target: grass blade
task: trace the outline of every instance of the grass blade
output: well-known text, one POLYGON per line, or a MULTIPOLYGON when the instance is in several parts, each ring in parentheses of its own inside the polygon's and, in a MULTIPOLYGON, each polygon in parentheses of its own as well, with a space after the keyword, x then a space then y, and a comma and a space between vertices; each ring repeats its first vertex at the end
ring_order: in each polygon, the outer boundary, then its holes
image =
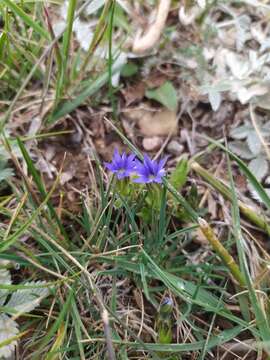
MULTIPOLYGON (((37 171, 32 160, 29 155, 23 143, 20 138, 17 138, 17 142, 22 153, 23 157, 26 162, 28 169, 29 173, 33 176, 34 181, 41 195, 43 201, 45 200, 47 196, 47 192, 37 171)), ((51 218, 56 220, 58 226, 67 243, 68 243, 68 237, 64 228, 59 218, 55 209, 48 199, 47 204, 48 207, 50 212, 51 218)))
MULTIPOLYGON (((195 341, 191 343, 175 344, 168 344, 150 343, 146 343, 144 348, 140 343, 136 342, 128 342, 113 340, 114 344, 124 345, 131 348, 136 350, 145 351, 145 346, 148 350, 157 351, 155 352, 173 353, 192 352, 204 349, 205 344, 205 340, 195 341)), ((244 329, 240 326, 233 327, 234 328, 222 331, 217 335, 210 337, 210 338, 207 344, 206 349, 208 351, 215 347, 220 346, 225 343, 231 340, 236 338, 244 329)), ((93 339, 82 341, 85 343, 92 343, 93 339)), ((103 342, 105 340, 102 338, 100 338, 99 341, 103 342)), ((96 338, 95 341, 98 341, 96 338)))
POLYGON ((2 0, 3 3, 13 11, 15 15, 19 16, 23 21, 40 35, 47 40, 51 40, 50 39, 48 32, 37 23, 29 16, 13 1, 13 2, 10 0, 2 0))
POLYGON ((242 236, 242 233, 240 221, 240 215, 239 208, 237 202, 237 198, 229 159, 229 155, 228 157, 230 182, 231 186, 232 198, 232 215, 234 232, 239 258, 240 263, 244 274, 245 280, 248 290, 249 297, 252 305, 260 335, 263 341, 265 347, 269 354, 270 348, 270 327, 264 312, 257 297, 253 284, 253 280, 250 275, 249 269, 245 253, 244 244, 244 240, 242 236))
POLYGON ((64 33, 63 40, 62 52, 61 57, 62 61, 62 65, 59 72, 58 73, 59 75, 57 80, 56 93, 55 105, 57 105, 59 100, 61 99, 63 92, 63 88, 68 81, 67 71, 67 67, 69 56, 69 51, 72 35, 72 31, 74 20, 75 12, 77 1, 78 0, 70 0, 69 3, 67 17, 67 27, 64 33))
MULTIPOLYGON (((47 121, 48 125, 55 122, 62 117, 68 114, 75 109, 81 104, 89 97, 96 93, 99 89, 107 83, 109 78, 108 73, 107 71, 100 76, 94 80, 89 81, 89 84, 85 87, 83 91, 76 96, 73 99, 66 101, 59 105, 52 115, 47 121)), ((118 71, 118 67, 113 67, 113 73, 118 71)))

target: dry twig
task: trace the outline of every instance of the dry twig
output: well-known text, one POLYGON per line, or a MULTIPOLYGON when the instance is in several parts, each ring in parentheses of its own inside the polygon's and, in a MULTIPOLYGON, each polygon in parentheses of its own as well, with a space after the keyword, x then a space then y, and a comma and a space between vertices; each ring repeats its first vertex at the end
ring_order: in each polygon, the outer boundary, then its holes
POLYGON ((160 0, 155 21, 150 25, 148 29, 142 37, 136 35, 133 45, 132 51, 138 54, 142 54, 150 50, 158 41, 164 28, 169 11, 171 2, 171 0, 160 0))

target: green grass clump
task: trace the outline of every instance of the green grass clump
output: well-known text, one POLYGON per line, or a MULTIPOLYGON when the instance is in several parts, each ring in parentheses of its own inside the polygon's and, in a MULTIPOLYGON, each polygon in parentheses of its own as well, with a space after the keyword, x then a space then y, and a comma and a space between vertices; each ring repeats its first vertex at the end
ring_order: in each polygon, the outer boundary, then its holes
MULTIPOLYGON (((18 140, 30 177, 23 177, 19 187, 12 183, 12 194, 2 201, 0 210, 2 222, 1 258, 9 261, 23 283, 28 278, 46 281, 50 287, 50 294, 32 316, 20 315, 26 318, 21 325, 20 348, 34 360, 46 352, 46 359, 60 355, 65 357, 94 358, 97 354, 102 359, 109 350, 110 358, 114 358, 119 353, 122 358, 132 358, 143 352, 146 357, 180 359, 180 354, 195 352, 204 359, 216 348, 231 341, 242 333, 248 331, 259 349, 267 349, 268 343, 267 294, 262 282, 254 286, 246 261, 243 234, 239 242, 239 216, 234 215, 234 223, 228 229, 228 246, 235 238, 238 249, 241 283, 234 282, 234 273, 220 254, 218 248, 206 255, 204 262, 195 265, 188 258, 197 251, 188 250, 199 224, 195 222, 185 225, 178 216, 177 207, 190 207, 168 180, 160 188, 163 192, 158 207, 152 202, 145 202, 147 188, 135 185, 136 197, 130 193, 124 198, 117 189, 114 179, 106 185, 98 168, 97 180, 99 191, 94 198, 82 193, 82 214, 75 216, 62 208, 61 217, 51 202, 51 197, 58 185, 58 179, 49 193, 46 188, 23 144, 18 140), (173 299, 173 308, 167 325, 171 326, 169 340, 160 342, 160 321, 156 321, 163 297, 168 295, 173 299), (190 334, 189 341, 176 341, 175 333, 177 324, 190 334), (241 313, 230 310, 229 300, 232 295, 234 307, 239 306, 241 313), (221 328, 222 321, 231 323, 231 328, 221 328), (175 201, 171 202, 167 190, 172 191, 175 201)), ((233 214, 237 214, 237 203, 234 195, 233 214)), ((193 209, 191 214, 186 214, 191 220, 198 212, 193 209)), ((19 289, 18 284, 9 289, 13 291, 19 289)))
POLYGON ((20 358, 27 359, 197 359, 225 358, 227 353, 238 358, 251 350, 266 359, 270 356, 269 289, 269 255, 255 235, 269 236, 269 219, 270 199, 267 193, 243 162, 219 142, 213 144, 228 155, 228 183, 219 180, 199 163, 204 154, 191 159, 183 157, 162 183, 149 186, 117 181, 115 177, 107 177, 96 152, 91 160, 90 192, 77 188, 79 211, 72 211, 64 187, 61 183, 62 166, 53 183, 48 183, 33 159, 29 143, 67 135, 68 131, 49 130, 81 105, 88 106, 91 99, 97 105, 101 96, 110 105, 115 123, 106 120, 106 124, 140 159, 143 155, 123 134, 117 121, 117 88, 113 87, 113 75, 119 70, 115 64, 130 28, 124 12, 117 1, 95 2, 97 9, 96 27, 88 50, 84 53, 73 37, 74 23, 84 12, 90 1, 83 2, 72 0, 68 2, 66 26, 60 35, 55 34, 53 28, 53 12, 60 2, 1 0, 0 13, 3 24, 0 35, 1 120, 0 191, 0 336, 0 359, 6 357, 16 350, 20 358), (208 210, 200 206, 201 194, 195 174, 199 176, 228 202, 228 220, 217 223, 209 221, 208 210), (254 188, 261 200, 261 212, 239 200, 232 173, 230 161, 234 162, 254 188), (40 125, 37 131, 26 136, 28 117, 37 115, 40 125), (107 49, 107 56, 102 61, 95 55, 99 46, 107 49), (15 135, 10 127, 19 118, 22 123, 15 135), (117 41, 112 37, 117 29, 117 41))

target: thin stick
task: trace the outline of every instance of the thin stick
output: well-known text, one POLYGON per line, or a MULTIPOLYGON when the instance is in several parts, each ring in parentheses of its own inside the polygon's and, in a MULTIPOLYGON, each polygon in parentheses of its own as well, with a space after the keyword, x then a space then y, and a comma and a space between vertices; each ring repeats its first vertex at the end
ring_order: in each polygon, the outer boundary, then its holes
POLYGON ((166 21, 170 8, 171 0, 160 0, 157 11, 156 19, 150 26, 146 33, 141 37, 136 36, 133 46, 132 50, 134 53, 141 54, 146 52, 150 50, 158 41, 161 35, 163 29, 165 25, 166 21))

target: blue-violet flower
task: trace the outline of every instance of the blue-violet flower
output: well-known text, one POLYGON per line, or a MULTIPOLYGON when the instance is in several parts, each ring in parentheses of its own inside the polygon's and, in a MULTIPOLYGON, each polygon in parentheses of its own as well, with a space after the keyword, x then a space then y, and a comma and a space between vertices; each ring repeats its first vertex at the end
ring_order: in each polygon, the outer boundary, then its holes
POLYGON ((105 165, 111 172, 116 173, 118 179, 122 179, 129 176, 133 171, 134 173, 136 163, 135 162, 135 155, 133 154, 128 155, 124 152, 120 155, 117 149, 115 149, 114 152, 113 158, 111 163, 107 163, 107 162, 104 163, 105 165))
POLYGON ((149 155, 148 157, 145 153, 143 163, 138 160, 134 160, 136 161, 136 165, 135 169, 138 176, 138 178, 133 179, 134 182, 139 183, 162 183, 162 178, 165 174, 166 173, 164 167, 165 164, 167 160, 167 157, 158 161, 150 159, 149 155))

